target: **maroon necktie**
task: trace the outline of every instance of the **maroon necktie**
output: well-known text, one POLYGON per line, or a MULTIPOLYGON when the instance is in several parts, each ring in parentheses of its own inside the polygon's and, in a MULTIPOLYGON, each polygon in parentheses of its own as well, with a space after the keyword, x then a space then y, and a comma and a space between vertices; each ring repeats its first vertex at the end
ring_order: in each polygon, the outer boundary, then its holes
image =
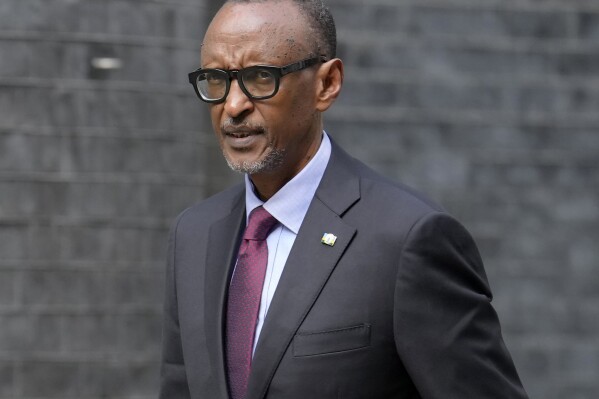
POLYGON ((252 211, 239 249, 236 267, 229 287, 226 326, 226 346, 227 366, 229 386, 232 399, 243 399, 246 393, 250 370, 255 332, 260 304, 262 290, 268 259, 268 249, 265 239, 277 223, 276 219, 261 206, 252 211))

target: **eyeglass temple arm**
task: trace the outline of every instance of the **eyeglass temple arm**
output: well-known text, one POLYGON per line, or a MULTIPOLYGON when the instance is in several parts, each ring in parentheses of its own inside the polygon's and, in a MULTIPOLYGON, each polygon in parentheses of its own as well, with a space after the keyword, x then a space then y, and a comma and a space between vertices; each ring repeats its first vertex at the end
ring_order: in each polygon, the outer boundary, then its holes
POLYGON ((322 55, 321 56, 298 62, 281 68, 281 75, 285 75, 294 72, 307 68, 319 62, 326 62, 327 60, 326 56, 322 55))

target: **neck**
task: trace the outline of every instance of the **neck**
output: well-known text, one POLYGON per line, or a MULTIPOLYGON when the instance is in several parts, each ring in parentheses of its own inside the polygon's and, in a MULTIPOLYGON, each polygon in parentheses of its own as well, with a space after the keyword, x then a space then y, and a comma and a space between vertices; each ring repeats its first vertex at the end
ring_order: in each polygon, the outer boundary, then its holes
POLYGON ((322 133, 313 143, 310 147, 305 156, 295 163, 295 167, 284 165, 276 170, 257 173, 250 175, 250 178, 254 186, 257 195, 262 201, 266 201, 269 199, 302 170, 314 157, 320 147, 322 140, 322 133))

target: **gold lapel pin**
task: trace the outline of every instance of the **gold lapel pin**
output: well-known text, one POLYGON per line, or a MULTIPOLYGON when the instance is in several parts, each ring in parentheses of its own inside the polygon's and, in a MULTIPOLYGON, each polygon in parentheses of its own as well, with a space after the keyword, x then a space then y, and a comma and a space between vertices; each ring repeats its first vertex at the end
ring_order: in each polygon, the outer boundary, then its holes
POLYGON ((322 243, 329 246, 334 246, 335 243, 337 238, 338 237, 333 234, 329 233, 324 233, 323 237, 321 239, 321 243, 322 243))

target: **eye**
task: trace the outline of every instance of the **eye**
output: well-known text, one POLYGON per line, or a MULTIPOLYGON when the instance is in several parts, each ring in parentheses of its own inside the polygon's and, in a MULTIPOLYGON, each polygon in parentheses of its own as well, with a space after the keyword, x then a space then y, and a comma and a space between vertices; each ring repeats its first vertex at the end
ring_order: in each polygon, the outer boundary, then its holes
POLYGON ((244 81, 252 84, 261 85, 268 85, 272 84, 274 80, 274 76, 269 70, 265 69, 254 69, 246 72, 244 77, 244 81))
POLYGON ((205 75, 205 79, 210 83, 218 83, 222 81, 223 80, 222 76, 219 75, 221 74, 213 73, 206 73, 205 75))
POLYGON ((226 77, 221 73, 216 71, 208 71, 203 73, 198 76, 198 82, 200 82, 204 81, 204 84, 213 85, 222 85, 225 81, 226 77))
POLYGON ((259 80, 265 80, 272 79, 272 75, 269 71, 263 70, 258 70, 256 74, 256 79, 259 80))

